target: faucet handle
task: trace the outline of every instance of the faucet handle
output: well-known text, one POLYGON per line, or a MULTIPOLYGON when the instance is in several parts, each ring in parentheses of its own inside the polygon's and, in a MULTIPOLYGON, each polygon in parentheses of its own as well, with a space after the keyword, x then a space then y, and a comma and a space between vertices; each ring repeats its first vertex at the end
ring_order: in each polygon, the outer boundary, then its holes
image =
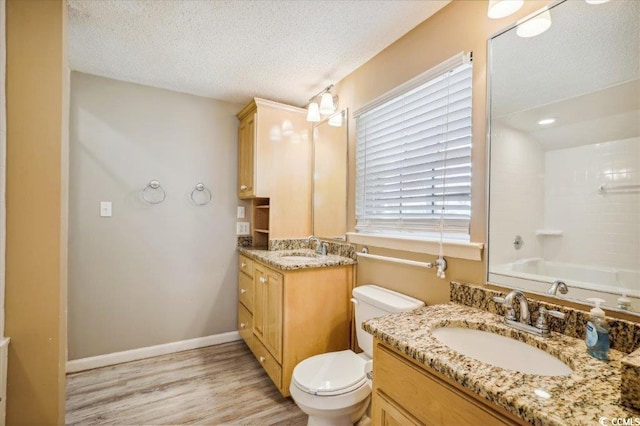
POLYGON ((516 320, 516 317, 514 308, 505 301, 507 300, 503 297, 495 296, 492 298, 496 303, 500 304, 507 309, 505 313, 505 319, 510 320, 516 320))
POLYGON ((557 318, 563 319, 565 318, 565 314, 561 312, 554 310, 549 310, 542 306, 539 306, 539 314, 538 318, 536 322, 536 327, 543 332, 543 336, 549 335, 549 328, 546 316, 547 314, 553 316, 557 318))
POLYGON ((546 313, 552 316, 557 318, 564 319, 566 315, 563 313, 559 311, 555 310, 546 310, 546 313))

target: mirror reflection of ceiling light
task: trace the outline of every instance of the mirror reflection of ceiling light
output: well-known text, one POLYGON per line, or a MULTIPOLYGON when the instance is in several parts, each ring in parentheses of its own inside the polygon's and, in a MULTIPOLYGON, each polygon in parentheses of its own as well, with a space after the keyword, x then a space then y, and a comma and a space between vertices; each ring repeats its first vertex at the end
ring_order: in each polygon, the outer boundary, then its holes
POLYGON ((550 28, 551 24, 551 16, 549 10, 545 10, 545 11, 517 25, 516 32, 518 36, 525 38, 533 37, 541 34, 550 28))
POLYGON ((538 388, 534 390, 535 395, 544 399, 549 399, 551 396, 551 394, 545 390, 543 389, 538 388))
POLYGON ((557 120, 554 118, 546 118, 538 121, 538 124, 541 125, 548 125, 552 124, 557 120))
POLYGON ((285 136, 290 136, 294 133, 293 129, 293 125, 291 121, 289 120, 284 120, 282 124, 282 135, 285 136))
POLYGON ((510 15, 514 13, 518 10, 523 6, 524 2, 523 0, 490 0, 487 14, 489 18, 494 19, 498 19, 503 18, 510 15))

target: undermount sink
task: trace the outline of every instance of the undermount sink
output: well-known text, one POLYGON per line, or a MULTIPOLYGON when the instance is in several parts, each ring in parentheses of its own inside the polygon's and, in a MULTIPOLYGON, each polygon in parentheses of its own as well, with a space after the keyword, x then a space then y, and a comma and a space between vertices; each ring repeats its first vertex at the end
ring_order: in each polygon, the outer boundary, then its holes
POLYGON ((443 327, 432 330, 432 335, 441 342, 458 353, 488 364, 508 370, 544 376, 563 376, 572 374, 571 368, 557 358, 539 349, 519 341, 493 333, 480 330, 458 327, 443 327))
POLYGON ((302 262, 316 260, 318 259, 318 255, 312 252, 287 252, 282 254, 279 258, 280 260, 302 262))
POLYGON ((288 261, 298 261, 298 262, 302 261, 302 262, 306 261, 317 260, 317 257, 313 256, 303 255, 285 255, 287 256, 282 256, 278 259, 288 261))

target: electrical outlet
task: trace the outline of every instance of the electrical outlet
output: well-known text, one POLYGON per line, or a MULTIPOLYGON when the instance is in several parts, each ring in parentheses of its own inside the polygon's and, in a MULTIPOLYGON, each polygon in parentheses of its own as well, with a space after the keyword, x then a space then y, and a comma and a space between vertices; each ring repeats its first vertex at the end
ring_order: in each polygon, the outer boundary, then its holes
POLYGON ((238 206, 237 209, 237 218, 240 219, 244 219, 245 217, 245 207, 243 206, 238 206))
POLYGON ((112 202, 103 201, 101 202, 100 203, 100 216, 103 217, 111 217, 112 215, 112 202))
POLYGON ((250 235, 250 223, 248 222, 237 222, 237 226, 236 233, 238 235, 250 235))

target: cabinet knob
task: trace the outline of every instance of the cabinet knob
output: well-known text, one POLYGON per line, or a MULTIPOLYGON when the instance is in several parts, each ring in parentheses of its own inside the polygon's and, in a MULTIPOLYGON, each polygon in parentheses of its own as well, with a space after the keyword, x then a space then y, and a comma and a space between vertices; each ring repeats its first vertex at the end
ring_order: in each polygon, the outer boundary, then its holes
POLYGON ((244 328, 242 329, 246 328, 246 323, 240 323, 240 328, 244 328))
POLYGON ((241 264, 241 268, 245 268, 247 266, 246 263, 242 262, 241 264))
POLYGON ((244 294, 248 291, 246 289, 242 288, 241 290, 240 288, 240 293, 243 294, 244 294))
POLYGON ((259 358, 259 362, 262 363, 264 363, 266 359, 264 356, 260 356, 259 358))
POLYGON ((240 188, 241 190, 245 190, 249 188, 245 185, 241 185, 240 188))

